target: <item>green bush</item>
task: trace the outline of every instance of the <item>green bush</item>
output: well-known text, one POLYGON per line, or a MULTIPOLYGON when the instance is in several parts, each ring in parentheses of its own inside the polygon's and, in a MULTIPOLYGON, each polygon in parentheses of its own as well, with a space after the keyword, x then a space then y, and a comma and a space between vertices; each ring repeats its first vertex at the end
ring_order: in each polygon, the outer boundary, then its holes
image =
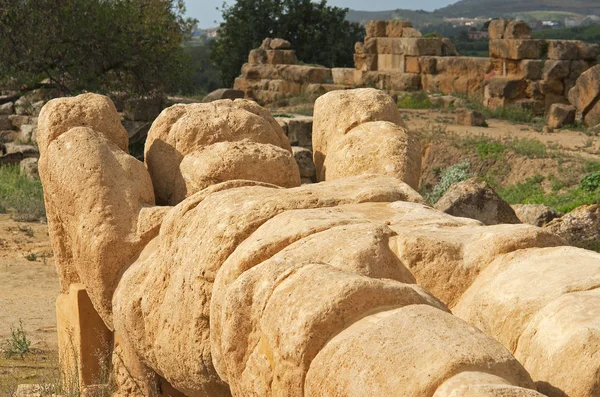
POLYGON ((31 351, 31 342, 28 338, 26 333, 23 327, 22 321, 19 321, 19 326, 15 328, 16 327, 11 326, 11 337, 4 341, 2 348, 4 352, 6 358, 10 358, 14 356, 18 355, 22 358, 23 356, 31 351))
POLYGON ((432 103, 427 94, 423 91, 418 91, 420 92, 410 93, 400 97, 397 104, 398 108, 405 109, 430 109, 438 107, 432 103))
POLYGON ((39 220, 46 215, 45 210, 42 185, 39 180, 30 180, 25 176, 20 176, 20 171, 18 166, 2 166, 0 169, 0 212, 10 212, 14 220, 21 221, 35 221, 39 220))
POLYGON ((498 142, 492 141, 482 141, 477 144, 475 149, 478 156, 481 160, 485 160, 490 158, 496 160, 500 159, 502 155, 506 150, 506 146, 498 142))
POLYGON ((430 194, 426 198, 429 203, 433 205, 445 194, 452 184, 463 181, 471 177, 470 170, 471 165, 469 161, 464 161, 464 162, 451 166, 442 172, 439 183, 435 186, 430 194))
POLYGON ((539 175, 537 175, 528 179, 524 182, 498 189, 497 192, 501 198, 511 204, 545 204, 561 212, 565 213, 569 212, 578 207, 583 205, 600 204, 600 196, 597 192, 587 191, 579 187, 570 189, 558 194, 554 192, 546 195, 541 185, 545 178, 539 175))
POLYGON ((579 188, 583 190, 588 192, 592 192, 596 191, 600 189, 600 170, 585 176, 581 181, 579 185, 579 188))

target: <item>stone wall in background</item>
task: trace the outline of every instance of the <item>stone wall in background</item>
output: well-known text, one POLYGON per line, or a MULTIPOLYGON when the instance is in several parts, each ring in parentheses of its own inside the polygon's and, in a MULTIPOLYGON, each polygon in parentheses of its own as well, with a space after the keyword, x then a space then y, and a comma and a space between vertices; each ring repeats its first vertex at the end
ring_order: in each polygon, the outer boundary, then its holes
POLYGON ((332 90, 362 87, 374 87, 391 93, 421 90, 451 94, 467 95, 482 100, 487 107, 514 105, 529 109, 538 114, 543 114, 555 103, 569 103, 567 96, 581 74, 596 64, 600 51, 600 46, 580 41, 532 39, 530 26, 521 21, 494 20, 490 24, 490 57, 461 57, 450 39, 435 37, 424 37, 407 21, 370 21, 366 28, 366 39, 355 46, 355 68, 326 68, 296 64, 296 58, 289 42, 278 39, 267 39, 259 49, 251 51, 248 63, 242 67, 242 75, 235 82, 235 88, 243 91, 247 97, 268 104, 284 97, 306 94, 321 94, 332 90))

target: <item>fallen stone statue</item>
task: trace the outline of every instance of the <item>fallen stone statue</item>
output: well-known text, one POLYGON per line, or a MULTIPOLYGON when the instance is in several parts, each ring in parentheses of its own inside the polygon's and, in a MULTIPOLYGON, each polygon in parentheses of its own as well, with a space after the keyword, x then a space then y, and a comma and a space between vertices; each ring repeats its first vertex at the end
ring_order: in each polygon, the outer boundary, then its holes
POLYGON ((163 111, 149 130, 144 164, 128 154, 127 134, 110 99, 94 94, 51 100, 41 111, 39 122, 40 175, 44 185, 49 228, 62 288, 57 304, 61 368, 65 384, 75 383, 83 394, 110 382, 114 396, 387 396, 444 397, 487 396, 599 396, 600 388, 600 254, 566 246, 566 241, 543 229, 525 224, 484 225, 478 221, 447 215, 428 206, 417 192, 420 170, 419 140, 405 127, 395 103, 385 93, 372 89, 333 91, 319 98, 315 106, 313 141, 319 183, 303 185, 287 138, 268 111, 248 100, 219 100, 211 103, 174 106, 163 111))

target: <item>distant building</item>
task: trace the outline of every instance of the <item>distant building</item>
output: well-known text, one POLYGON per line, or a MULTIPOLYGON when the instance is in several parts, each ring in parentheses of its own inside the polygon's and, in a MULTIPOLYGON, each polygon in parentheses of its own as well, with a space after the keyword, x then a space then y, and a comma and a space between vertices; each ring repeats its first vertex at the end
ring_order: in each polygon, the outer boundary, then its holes
POLYGON ((577 27, 582 25, 582 21, 577 19, 571 18, 565 18, 565 26, 568 28, 577 27))
POLYGON ((487 31, 482 31, 477 30, 473 31, 469 31, 468 33, 468 36, 469 40, 478 40, 489 39, 489 32, 487 31))
POLYGON ((477 18, 466 18, 462 17, 460 18, 444 18, 445 22, 452 24, 453 27, 477 27, 482 26, 491 19, 477 18))

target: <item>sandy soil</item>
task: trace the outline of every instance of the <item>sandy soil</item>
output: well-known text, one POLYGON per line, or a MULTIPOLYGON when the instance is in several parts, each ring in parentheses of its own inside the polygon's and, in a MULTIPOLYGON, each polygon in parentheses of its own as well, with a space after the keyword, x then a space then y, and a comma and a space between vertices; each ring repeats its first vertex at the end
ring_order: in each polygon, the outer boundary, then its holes
POLYGON ((10 338, 11 327, 18 327, 20 320, 28 339, 32 342, 32 353, 25 356, 6 359, 4 354, 0 353, 0 396, 10 391, 11 386, 20 383, 35 383, 47 377, 49 368, 55 367, 57 346, 56 331, 55 301, 60 291, 46 225, 38 223, 20 223, 12 221, 8 215, 0 213, 0 347, 10 338))

